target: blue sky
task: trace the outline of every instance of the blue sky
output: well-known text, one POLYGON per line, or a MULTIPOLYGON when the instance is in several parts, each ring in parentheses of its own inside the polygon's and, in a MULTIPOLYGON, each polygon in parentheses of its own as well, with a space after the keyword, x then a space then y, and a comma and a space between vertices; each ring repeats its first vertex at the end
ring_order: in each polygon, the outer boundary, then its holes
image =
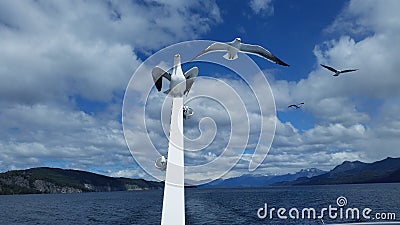
MULTIPOLYGON (((275 98, 277 113, 276 134, 267 158, 255 172, 262 174, 288 173, 311 167, 328 170, 346 160, 376 161, 388 157, 399 157, 400 107, 398 45, 400 34, 399 2, 394 0, 379 4, 375 0, 323 1, 268 0, 240 1, 143 1, 0 1, 0 152, 0 171, 41 166, 81 169, 113 176, 152 178, 138 167, 125 142, 122 127, 121 115, 124 92, 134 71, 152 54, 168 46, 182 41, 201 40, 230 41, 239 36, 246 43, 262 45, 288 64, 288 68, 279 66, 256 56, 251 56, 267 78, 275 98), (330 72, 319 66, 320 62, 340 69, 359 68, 357 72, 333 78, 330 72), (304 107, 299 110, 287 109, 287 105, 305 101, 304 107)), ((221 137, 216 139, 213 146, 198 155, 187 154, 187 163, 192 164, 201 163, 214 158, 223 147, 224 132, 221 137)), ((201 115, 207 112, 223 129, 227 118, 205 107, 196 111, 197 116, 186 124, 187 132, 194 134, 201 115)), ((238 78, 221 69, 212 75, 229 84, 245 96, 246 89, 238 78)), ((227 176, 236 176, 247 173, 248 158, 243 158, 227 176)), ((199 76, 211 75, 210 67, 204 66, 199 76)), ((154 104, 162 102, 163 95, 155 96, 154 104)), ((209 174, 199 171, 198 177, 205 180, 209 174)), ((155 128, 154 135, 162 135, 162 128, 155 128)), ((159 108, 154 107, 150 113, 156 113, 159 108)), ((258 119, 250 120, 255 127, 258 119)), ((254 104, 250 100, 247 105, 252 108, 254 104)), ((158 145, 165 145, 164 138, 158 145)), ((257 143, 251 141, 249 148, 257 143)))

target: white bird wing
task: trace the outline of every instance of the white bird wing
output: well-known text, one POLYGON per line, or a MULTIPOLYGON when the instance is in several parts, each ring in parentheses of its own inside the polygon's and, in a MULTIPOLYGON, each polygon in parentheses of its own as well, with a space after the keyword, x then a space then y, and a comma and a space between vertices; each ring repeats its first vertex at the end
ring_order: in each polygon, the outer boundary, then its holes
POLYGON ((218 42, 216 42, 212 44, 205 49, 203 50, 198 54, 190 61, 192 61, 201 56, 210 52, 221 51, 228 51, 229 45, 226 43, 218 42))
POLYGON ((239 50, 250 54, 254 54, 265 58, 270 61, 283 66, 290 66, 284 62, 270 52, 266 49, 260 46, 256 45, 244 44, 243 43, 239 46, 239 50))
POLYGON ((187 95, 191 88, 194 82, 194 81, 198 74, 198 68, 196 67, 194 67, 192 68, 185 73, 184 75, 186 79, 186 88, 184 94, 186 94, 187 95))
POLYGON ((161 68, 157 66, 153 68, 152 73, 153 80, 158 91, 160 91, 162 87, 162 77, 164 77, 170 81, 171 79, 171 74, 167 72, 161 68))

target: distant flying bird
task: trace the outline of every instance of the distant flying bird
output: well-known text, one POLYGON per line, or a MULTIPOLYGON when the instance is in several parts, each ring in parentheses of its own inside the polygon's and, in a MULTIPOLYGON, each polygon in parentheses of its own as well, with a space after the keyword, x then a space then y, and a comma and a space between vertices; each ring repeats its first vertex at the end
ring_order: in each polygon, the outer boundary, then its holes
POLYGON ((157 66, 152 70, 152 74, 153 80, 158 91, 161 91, 162 85, 162 77, 163 77, 170 81, 170 86, 168 90, 163 93, 170 94, 176 97, 182 97, 183 95, 187 95, 191 88, 193 84, 194 80, 198 74, 198 68, 194 67, 188 70, 184 75, 181 66, 180 55, 176 54, 174 57, 174 65, 173 69, 172 74, 168 72, 157 66))
POLYGON ((352 72, 357 70, 359 69, 353 69, 341 70, 337 70, 329 66, 328 66, 321 64, 319 64, 323 67, 335 73, 333 76, 339 76, 339 74, 343 73, 352 72))
POLYGON ((303 102, 300 103, 296 105, 296 104, 289 105, 288 108, 295 107, 293 108, 299 109, 301 106, 302 105, 305 103, 303 102))
POLYGON ((226 51, 227 52, 223 57, 228 60, 233 60, 239 57, 237 53, 240 52, 252 54, 257 55, 266 59, 274 63, 284 66, 290 66, 275 56, 270 52, 264 48, 258 45, 253 45, 241 43, 241 39, 239 38, 234 38, 236 39, 231 42, 225 42, 227 43, 220 42, 216 42, 212 44, 202 51, 191 60, 193 60, 201 56, 210 52, 222 51, 226 51))

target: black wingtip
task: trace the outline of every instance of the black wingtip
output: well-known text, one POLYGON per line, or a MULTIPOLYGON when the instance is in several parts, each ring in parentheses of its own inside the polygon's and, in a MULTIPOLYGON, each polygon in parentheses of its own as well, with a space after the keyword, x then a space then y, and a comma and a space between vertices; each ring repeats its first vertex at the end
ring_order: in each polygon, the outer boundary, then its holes
POLYGON ((278 64, 284 66, 289 67, 290 65, 285 63, 282 63, 278 64))
POLYGON ((276 64, 284 66, 288 66, 290 65, 280 60, 279 59, 276 63, 276 64))
POLYGON ((162 77, 161 77, 156 81, 155 85, 159 93, 160 90, 161 92, 162 84, 162 77))

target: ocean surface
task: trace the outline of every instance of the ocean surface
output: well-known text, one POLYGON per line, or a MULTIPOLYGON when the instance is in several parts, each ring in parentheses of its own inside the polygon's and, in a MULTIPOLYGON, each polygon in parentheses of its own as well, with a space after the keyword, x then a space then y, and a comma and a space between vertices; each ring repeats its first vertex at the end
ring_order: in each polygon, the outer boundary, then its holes
MULTIPOLYGON (((385 224, 384 221, 400 222, 400 184, 364 184, 360 185, 301 186, 297 187, 274 187, 251 189, 186 189, 186 224, 313 224, 343 224, 351 222, 373 222, 377 224, 385 224), (301 218, 303 208, 313 208, 316 212, 316 218, 301 218), (347 208, 359 209, 360 219, 355 218, 345 217, 347 208), (322 208, 333 208, 337 208, 336 218, 331 219, 326 210, 320 219, 322 208), (363 209, 372 209, 367 215, 371 217, 367 219, 361 215, 363 209), (288 219, 279 218, 277 213, 278 207, 287 210, 280 215, 288 219), (394 213, 395 219, 379 220, 376 216, 393 217, 394 213), (264 215, 266 203, 268 213, 271 208, 275 208, 270 219, 270 213, 264 215), (292 217, 296 217, 296 210, 299 210, 299 218, 291 218, 289 214, 290 209, 292 217), (342 217, 340 217, 340 209, 342 209, 342 217), (266 216, 265 218, 259 218, 258 211, 261 217, 266 216)), ((163 192, 159 190, 149 191, 113 192, 69 194, 14 195, 0 196, 0 224, 106 224, 134 224, 147 225, 160 224, 163 192)), ((306 210, 304 216, 308 215, 306 210)))

